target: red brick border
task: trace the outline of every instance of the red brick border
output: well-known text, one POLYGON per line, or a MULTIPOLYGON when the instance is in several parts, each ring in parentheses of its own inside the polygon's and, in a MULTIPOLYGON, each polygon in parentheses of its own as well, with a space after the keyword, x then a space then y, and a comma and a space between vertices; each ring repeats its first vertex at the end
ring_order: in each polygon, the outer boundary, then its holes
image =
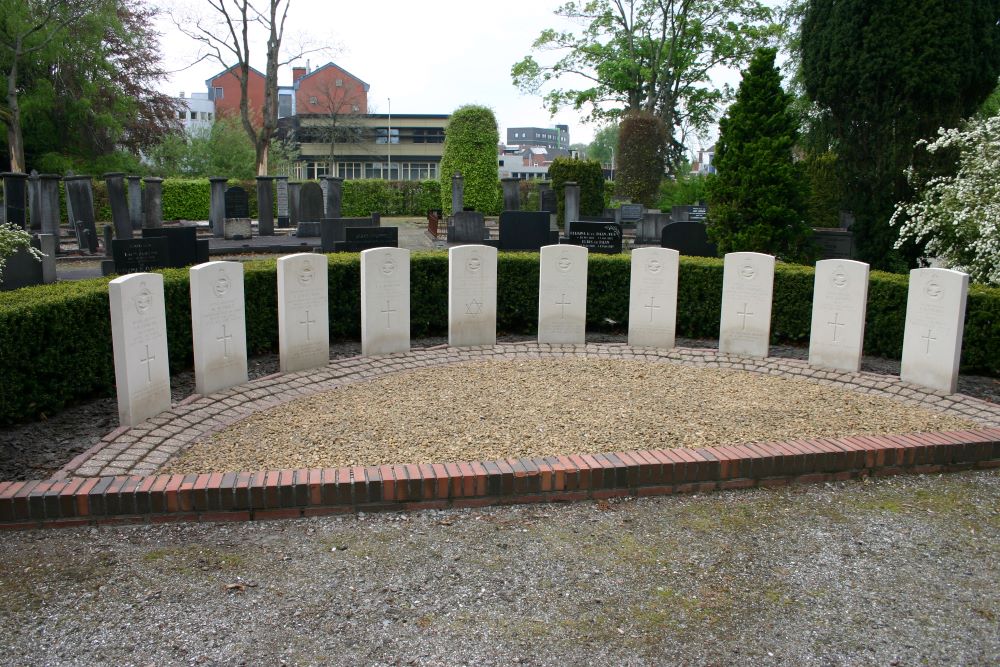
POLYGON ((632 495, 644 496, 836 481, 871 475, 922 474, 964 469, 1000 467, 1000 427, 976 430, 898 435, 807 439, 694 449, 667 449, 493 461, 202 474, 53 479, 0 483, 0 530, 106 524, 183 521, 235 521, 295 518, 344 512, 462 508, 499 504, 572 501, 632 495))

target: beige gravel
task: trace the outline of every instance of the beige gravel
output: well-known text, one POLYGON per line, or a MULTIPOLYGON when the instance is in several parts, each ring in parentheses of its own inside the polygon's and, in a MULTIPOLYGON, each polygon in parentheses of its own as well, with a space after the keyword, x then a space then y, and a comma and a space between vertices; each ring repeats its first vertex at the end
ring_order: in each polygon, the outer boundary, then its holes
POLYGON ((835 437, 859 434, 976 428, 973 422, 909 406, 897 401, 809 382, 746 372, 685 367, 667 363, 584 359, 532 360, 478 362, 417 370, 358 383, 297 400, 260 412, 194 445, 162 469, 174 473, 437 462, 606 452, 646 448, 693 447, 806 437, 835 437))

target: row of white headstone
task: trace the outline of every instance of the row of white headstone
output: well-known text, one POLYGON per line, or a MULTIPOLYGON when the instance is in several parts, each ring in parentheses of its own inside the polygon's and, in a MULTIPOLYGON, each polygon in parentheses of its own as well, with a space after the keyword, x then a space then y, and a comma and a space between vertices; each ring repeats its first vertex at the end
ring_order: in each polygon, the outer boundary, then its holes
MULTIPOLYGON (((162 275, 147 273, 116 278, 109 285, 119 416, 123 425, 134 425, 171 407, 162 275)), ((248 381, 243 267, 239 262, 213 261, 189 269, 196 391, 204 396, 248 381)), ((969 276, 944 269, 915 269, 910 276, 901 371, 902 379, 942 391, 955 392, 969 276)), ((319 254, 299 253, 277 259, 279 354, 281 372, 292 372, 327 365, 329 356, 327 257, 319 254)), ((809 358, 810 365, 835 370, 859 370, 864 334, 869 265, 847 260, 824 260, 816 264, 809 358)), ((404 352, 410 349, 410 289, 409 250, 378 247, 361 253, 361 337, 364 356, 404 352)), ((720 352, 760 358, 768 355, 775 258, 759 253, 732 253, 725 256, 719 342, 720 352)), ((449 344, 453 346, 490 346, 496 343, 497 289, 497 250, 489 246, 469 245, 449 249, 449 344)), ((558 245, 541 248, 537 340, 542 343, 583 344, 585 340, 588 250, 580 246, 558 245)), ((663 248, 643 248, 632 251, 628 343, 635 347, 674 348, 677 308, 678 252, 663 248)))

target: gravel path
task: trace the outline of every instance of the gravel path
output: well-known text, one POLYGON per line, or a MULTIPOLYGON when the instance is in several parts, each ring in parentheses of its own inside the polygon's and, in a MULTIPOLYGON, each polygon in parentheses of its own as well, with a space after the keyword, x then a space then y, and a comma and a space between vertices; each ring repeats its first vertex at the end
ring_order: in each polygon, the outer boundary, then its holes
POLYGON ((697 447, 789 439, 976 428, 976 422, 932 412, 880 396, 873 396, 809 382, 742 371, 708 369, 639 361, 566 358, 475 362, 414 370, 341 387, 264 410, 192 446, 160 470, 171 473, 310 468, 524 458, 670 447, 697 447))
POLYGON ((192 524, 15 532, 0 543, 0 664, 155 665, 237 664, 436 665, 984 665, 1000 663, 1000 596, 995 569, 1000 553, 1000 472, 996 471, 624 501, 527 506, 238 524, 192 524))

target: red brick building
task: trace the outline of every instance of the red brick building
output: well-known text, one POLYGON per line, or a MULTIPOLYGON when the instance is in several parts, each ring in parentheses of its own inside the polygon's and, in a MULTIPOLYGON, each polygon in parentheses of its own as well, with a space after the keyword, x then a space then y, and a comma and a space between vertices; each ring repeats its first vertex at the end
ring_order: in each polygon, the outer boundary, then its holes
POLYGON ((368 113, 367 94, 370 86, 366 83, 332 62, 330 62, 308 73, 305 67, 293 67, 293 86, 295 90, 295 114, 343 115, 350 114, 364 114, 368 113))
MULTIPOLYGON (((235 66, 219 73, 206 81, 209 97, 215 104, 215 112, 217 117, 229 116, 239 118, 240 112, 241 92, 238 67, 235 66)), ((262 111, 265 92, 265 76, 254 68, 250 68, 247 90, 252 123, 256 126, 262 125, 262 111)))

